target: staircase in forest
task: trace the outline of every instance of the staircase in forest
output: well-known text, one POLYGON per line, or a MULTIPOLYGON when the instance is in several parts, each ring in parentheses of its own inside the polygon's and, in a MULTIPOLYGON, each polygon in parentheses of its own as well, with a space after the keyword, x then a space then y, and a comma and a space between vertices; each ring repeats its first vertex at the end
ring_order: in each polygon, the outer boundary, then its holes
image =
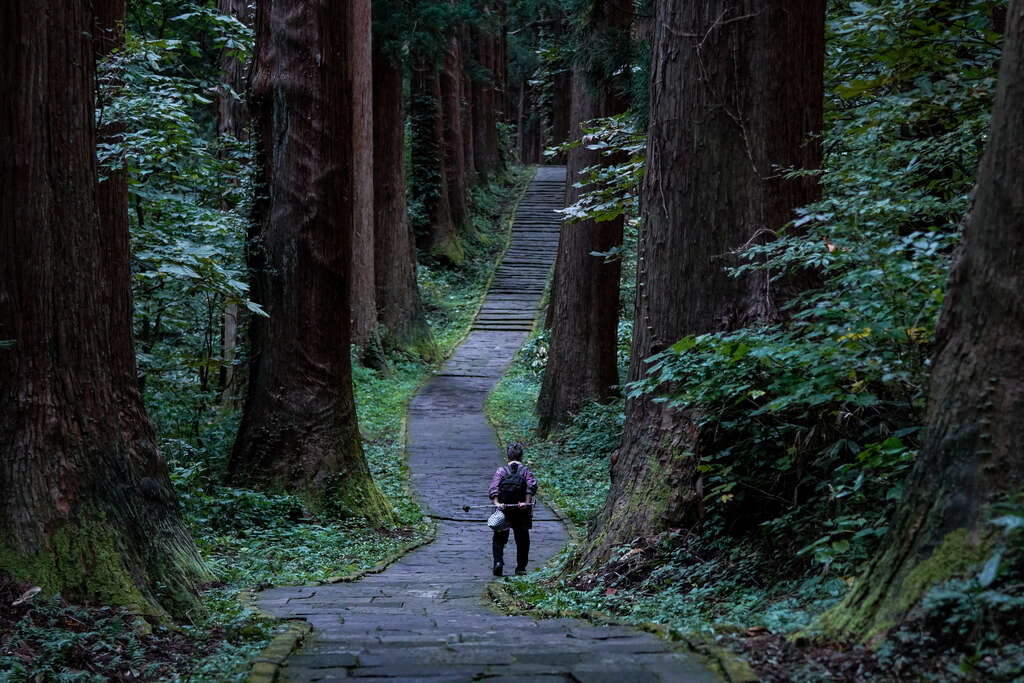
POLYGON ((512 227, 513 235, 511 244, 496 272, 487 297, 472 328, 473 331, 515 331, 530 332, 533 327, 537 307, 544 292, 547 278, 556 257, 561 216, 554 211, 563 206, 565 177, 563 167, 541 167, 519 206, 512 227))
MULTIPOLYGON (((436 541, 403 557, 384 571, 351 583, 270 589, 258 594, 258 604, 278 617, 306 619, 315 629, 301 651, 290 657, 280 675, 287 681, 320 681, 367 678, 401 681, 616 681, 711 681, 717 679, 694 661, 653 636, 624 627, 595 625, 574 619, 537 620, 521 616, 505 616, 489 609, 483 591, 492 578, 486 511, 463 512, 462 506, 487 504, 487 487, 497 466, 505 459, 483 411, 483 401, 530 333, 556 252, 565 178, 564 167, 541 167, 518 208, 513 227, 512 241, 470 334, 440 372, 426 384, 409 407, 408 446, 412 484, 425 511, 439 521, 436 541)), ((540 504, 531 533, 531 569, 549 560, 567 541, 566 529, 547 507, 540 504)), ((515 558, 514 542, 506 550, 506 562, 515 558)))

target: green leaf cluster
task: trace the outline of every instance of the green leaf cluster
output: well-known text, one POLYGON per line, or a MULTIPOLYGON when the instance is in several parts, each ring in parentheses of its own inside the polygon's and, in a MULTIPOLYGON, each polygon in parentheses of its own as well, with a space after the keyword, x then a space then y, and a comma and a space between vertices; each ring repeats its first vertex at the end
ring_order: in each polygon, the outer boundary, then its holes
POLYGON ((265 315, 261 308, 249 295, 244 258, 249 209, 252 199, 252 150, 248 143, 217 132, 214 101, 218 97, 242 97, 220 81, 221 58, 229 55, 244 62, 251 56, 253 32, 236 19, 219 14, 212 3, 140 3, 129 8, 124 47, 107 57, 100 65, 97 122, 102 132, 98 153, 102 183, 116 174, 127 184, 131 238, 137 362, 160 439, 198 438, 210 406, 217 401, 218 377, 227 363, 243 361, 241 354, 233 360, 224 358, 219 336, 225 309, 237 305, 249 315, 265 315))
POLYGON ((590 220, 601 222, 611 220, 623 215, 638 216, 638 193, 645 169, 646 135, 640 130, 631 111, 616 116, 592 120, 581 124, 583 136, 546 151, 550 157, 580 146, 599 152, 606 161, 583 168, 580 172, 581 180, 574 180, 574 186, 583 190, 578 201, 573 205, 561 210, 567 222, 590 220))

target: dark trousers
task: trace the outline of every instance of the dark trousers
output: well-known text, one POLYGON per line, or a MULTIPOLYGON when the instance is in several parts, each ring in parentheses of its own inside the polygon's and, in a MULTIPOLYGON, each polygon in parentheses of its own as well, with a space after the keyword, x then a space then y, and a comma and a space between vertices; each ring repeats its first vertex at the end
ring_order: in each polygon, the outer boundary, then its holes
MULTIPOLYGON (((517 569, 521 569, 525 570, 528 562, 530 543, 529 528, 526 526, 517 526, 512 528, 514 535, 516 547, 517 569)), ((509 529, 502 531, 497 531, 493 532, 492 546, 493 560, 495 564, 503 561, 503 554, 504 548, 509 539, 509 529)))

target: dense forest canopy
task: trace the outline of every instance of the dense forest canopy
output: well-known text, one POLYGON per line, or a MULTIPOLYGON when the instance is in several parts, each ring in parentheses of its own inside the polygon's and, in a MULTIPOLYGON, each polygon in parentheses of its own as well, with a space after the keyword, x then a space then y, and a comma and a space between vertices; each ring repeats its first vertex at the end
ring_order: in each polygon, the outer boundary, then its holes
POLYGON ((352 572, 429 539, 432 526, 411 492, 403 421, 410 397, 464 336, 507 240, 508 218, 535 165, 565 166, 568 175, 557 257, 539 323, 486 405, 502 439, 523 441, 543 491, 579 530, 579 542, 546 571, 507 583, 518 608, 540 614, 601 613, 719 639, 768 680, 935 675, 986 681, 1024 676, 1021 392, 1024 112, 1024 3, 1019 0, 708 0, 351 0, 343 3, 272 0, 100 0, 83 6, 16 0, 0 11, 3 63, 0 307, 0 598, 23 599, 0 614, 0 672, 21 681, 82 667, 84 647, 101 653, 90 675, 111 677, 128 667, 110 653, 128 643, 152 663, 152 680, 194 670, 213 680, 237 676, 273 629, 231 599, 243 586, 312 582, 352 572), (50 647, 70 618, 93 625, 72 649, 50 647), (141 643, 142 616, 181 648, 141 643))

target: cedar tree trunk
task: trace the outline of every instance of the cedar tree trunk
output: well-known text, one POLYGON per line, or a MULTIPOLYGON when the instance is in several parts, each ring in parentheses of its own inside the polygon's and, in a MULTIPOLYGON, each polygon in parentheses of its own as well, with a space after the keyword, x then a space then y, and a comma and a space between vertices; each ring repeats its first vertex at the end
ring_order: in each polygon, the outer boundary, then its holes
MULTIPOLYGON (((638 246, 638 281, 629 380, 644 376, 646 358, 687 335, 729 330, 776 318, 776 305, 766 272, 731 279, 723 270, 746 244, 770 236, 792 218, 794 209, 820 196, 814 179, 785 180, 778 168, 818 168, 821 154, 817 135, 822 127, 824 41, 824 4, 817 0, 795 0, 784 7, 771 0, 719 0, 698 3, 685 0, 668 0, 656 4, 646 176, 641 190, 643 223, 638 246)), ((606 557, 611 547, 671 527, 690 527, 701 518, 700 437, 695 416, 678 413, 645 397, 627 401, 623 440, 612 457, 610 494, 589 539, 587 555, 592 560, 606 557)))
MULTIPOLYGON (((0 8, 0 49, 4 66, 0 79, 5 96, 0 104, 0 383, 0 565, 14 576, 70 598, 98 604, 132 605, 151 615, 182 614, 196 606, 195 581, 209 577, 182 519, 164 461, 157 452, 138 386, 133 342, 127 221, 101 221, 98 204, 94 94, 94 17, 85 3, 12 0, 0 8)), ((110 28, 124 8, 109 2, 97 18, 99 27, 110 28)), ((123 207, 113 184, 105 188, 111 206, 123 207)))
MULTIPOLYGON (((221 78, 223 83, 230 87, 231 91, 223 87, 218 87, 217 114, 217 125, 220 136, 230 136, 239 141, 248 141, 249 112, 247 102, 240 96, 246 85, 246 65, 226 48, 221 55, 221 78)), ((237 408, 240 381, 239 377, 245 374, 237 372, 235 367, 236 351, 240 341, 242 308, 237 304, 230 304, 224 309, 222 332, 222 364, 219 379, 219 388, 223 405, 237 408)), ((250 0, 218 0, 218 12, 235 18, 247 25, 252 25, 248 5, 250 0)))
MULTIPOLYGON (((499 59, 497 38, 492 34, 497 28, 475 26, 472 31, 473 37, 472 41, 474 57, 480 73, 472 80, 471 93, 473 116, 473 142, 474 166, 477 173, 477 182, 482 185, 487 185, 498 166, 497 139, 497 98, 496 91, 497 75, 496 70, 499 59)), ((482 12, 486 21, 492 25, 498 20, 491 3, 485 3, 482 12)))
POLYGON ((455 228, 449 199, 449 184, 444 156, 446 145, 443 139, 444 121, 442 110, 439 71, 430 58, 419 58, 413 69, 410 100, 412 173, 411 196, 422 202, 422 212, 415 227, 417 246, 432 258, 454 266, 459 266, 465 256, 455 228))
POLYGON ((352 321, 352 343, 365 346, 377 337, 377 308, 375 290, 374 211, 373 188, 373 108, 371 28, 371 4, 368 0, 351 3, 349 10, 351 17, 345 42, 349 67, 346 79, 352 89, 351 100, 353 110, 352 147, 354 174, 351 183, 354 220, 350 272, 350 302, 352 321))
MULTIPOLYGON (((619 384, 617 360, 617 336, 621 263, 617 259, 607 260, 593 252, 607 252, 622 243, 623 217, 607 221, 583 221, 562 224, 556 267, 558 271, 551 300, 551 334, 547 366, 537 405, 539 431, 543 433, 568 424, 584 403, 591 400, 605 401, 615 395, 613 387, 619 384)), ((629 105, 612 91, 610 74, 597 83, 591 81, 581 68, 573 71, 572 102, 572 137, 582 137, 581 124, 595 118, 623 113, 629 105)), ((627 41, 632 15, 632 3, 626 0, 594 3, 589 19, 588 31, 597 36, 618 29, 627 41)), ((599 152, 580 145, 569 151, 567 161, 566 206, 574 204, 587 189, 575 187, 581 169, 611 161, 599 152)))
POLYGON ((416 256, 407 214, 406 200, 403 83, 401 66, 375 48, 373 55, 374 162, 373 167, 375 218, 374 234, 376 294, 382 341, 386 348, 397 348, 414 353, 428 360, 438 360, 438 353, 420 298, 416 276, 416 256))
POLYGON ((467 181, 462 119, 462 56, 458 33, 448 38, 444 65, 439 74, 440 97, 443 122, 443 134, 441 139, 452 221, 457 232, 466 233, 471 229, 467 199, 467 181))
POLYGON ((905 494, 874 559, 845 600, 817 621, 815 629, 867 639, 898 624, 931 586, 985 561, 991 555, 996 528, 987 522, 996 514, 991 507, 1024 491, 1024 353, 1024 147, 1024 0, 1014 0, 1009 9, 994 111, 987 149, 979 170, 973 202, 965 220, 964 236, 952 266, 937 331, 923 445, 904 489, 905 494))
POLYGON ((474 125, 472 99, 472 80, 467 65, 472 59, 472 32, 467 22, 458 29, 458 34, 462 51, 461 95, 462 99, 461 123, 462 127, 462 137, 464 148, 463 156, 467 186, 475 183, 476 176, 474 144, 474 125))
POLYGON ((267 0, 259 6, 251 99, 257 142, 259 200, 255 208, 257 236, 250 250, 254 298, 263 304, 270 318, 254 318, 251 325, 252 349, 249 384, 242 423, 229 464, 229 477, 233 484, 301 495, 312 509, 363 517, 377 523, 391 519, 390 506, 373 482, 362 452, 353 397, 350 355, 349 272, 355 223, 362 218, 357 177, 368 169, 356 167, 358 125, 353 88, 358 86, 349 40, 368 0, 339 3, 294 3, 283 0, 267 0))

